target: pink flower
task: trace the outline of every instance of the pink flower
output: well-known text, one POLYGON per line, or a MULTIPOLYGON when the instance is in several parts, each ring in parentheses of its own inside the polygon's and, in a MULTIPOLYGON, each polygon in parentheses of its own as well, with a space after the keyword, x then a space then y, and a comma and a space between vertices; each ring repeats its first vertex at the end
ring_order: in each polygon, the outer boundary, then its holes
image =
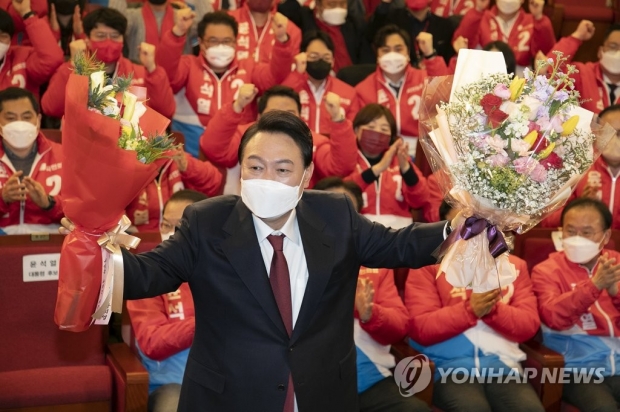
POLYGON ((540 126, 534 122, 530 121, 528 127, 528 133, 534 130, 540 131, 540 126))
POLYGON ((530 148, 530 144, 522 139, 512 139, 511 142, 511 149, 512 151, 517 153, 522 156, 523 156, 527 153, 530 148))
POLYGON ((497 136, 488 136, 486 140, 487 145, 494 149, 498 154, 507 155, 506 151, 504 150, 507 145, 507 141, 503 140, 501 137, 496 135, 497 136))
POLYGON ((487 158, 486 161, 490 166, 495 167, 502 167, 508 164, 510 160, 508 156, 503 155, 499 154, 495 154, 487 158))
POLYGON ((511 97, 511 93, 507 86, 501 83, 500 83, 495 86, 493 93, 494 95, 501 98, 505 100, 509 99, 511 97))
POLYGON ((547 171, 543 165, 539 164, 538 163, 530 173, 530 175, 531 179, 535 181, 540 183, 544 182, 547 178, 547 171))
POLYGON ((532 171, 539 163, 534 159, 529 157, 520 157, 512 161, 516 172, 520 174, 525 174, 529 175, 532 171))

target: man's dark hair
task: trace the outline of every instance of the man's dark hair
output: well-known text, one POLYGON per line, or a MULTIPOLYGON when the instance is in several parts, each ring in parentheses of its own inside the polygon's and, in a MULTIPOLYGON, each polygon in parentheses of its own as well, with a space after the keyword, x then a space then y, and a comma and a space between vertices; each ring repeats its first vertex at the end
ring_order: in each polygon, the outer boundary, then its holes
POLYGON ((280 85, 277 85, 272 87, 265 91, 258 101, 257 105, 258 113, 262 115, 265 109, 270 98, 275 97, 286 97, 294 100, 297 106, 299 114, 301 111, 301 103, 300 99, 299 94, 289 87, 280 85))
POLYGON ((615 23, 611 25, 610 25, 605 34, 604 41, 606 41, 612 32, 616 31, 620 31, 620 23, 615 23))
POLYGON ((620 104, 615 104, 611 105, 602 110, 598 115, 600 117, 602 117, 606 114, 616 112, 620 112, 620 104))
POLYGON ((370 103, 362 108, 355 117, 352 124, 353 124, 354 129, 364 126, 381 117, 385 116, 390 126, 390 133, 392 142, 397 138, 397 127, 395 118, 389 109, 382 105, 375 103, 370 103))
POLYGON ((503 54, 507 69, 507 73, 516 73, 516 59, 513 51, 511 47, 506 43, 502 41, 495 41, 487 43, 482 50, 489 51, 495 48, 503 54))
POLYGON ((363 207, 363 197, 361 188, 355 182, 351 181, 344 181, 341 177, 335 176, 324 178, 317 182, 313 189, 318 190, 328 190, 337 188, 341 188, 350 193, 355 199, 357 203, 357 213, 361 212, 361 208, 363 207))
POLYGON ((313 147, 313 143, 311 130, 301 118, 291 113, 278 110, 274 110, 260 116, 259 120, 248 128, 242 137, 239 145, 238 154, 239 163, 242 162, 244 150, 250 140, 259 132, 272 133, 281 133, 290 137, 300 149, 305 169, 312 163, 313 147))
POLYGON ((117 31, 123 36, 126 34, 127 26, 127 20, 125 16, 117 10, 106 7, 102 7, 87 14, 83 19, 83 23, 84 33, 89 37, 91 32, 99 23, 105 25, 117 31))
POLYGON ((447 220, 446 216, 447 216, 449 212, 453 209, 444 199, 440 204, 439 209, 439 219, 442 220, 447 220))
POLYGON ((374 40, 373 45, 376 51, 382 47, 386 45, 387 37, 395 34, 401 36, 407 48, 407 52, 411 52, 411 38, 408 33, 396 25, 394 24, 388 24, 380 29, 376 34, 374 40))
POLYGON ((6 101, 11 101, 18 100, 24 98, 29 99, 36 114, 40 114, 40 109, 37 100, 33 94, 28 90, 16 87, 9 87, 0 91, 0 113, 3 109, 3 103, 6 101))
POLYGON ((563 226, 564 222, 564 218, 567 212, 572 209, 579 208, 592 208, 598 211, 602 219, 605 231, 611 228, 613 217, 607 205, 600 200, 584 197, 580 197, 568 203, 563 210, 561 216, 561 225, 563 226))
POLYGON ((233 31, 235 39, 238 33, 238 24, 234 17, 230 16, 227 12, 223 11, 216 11, 209 13, 205 14, 201 21, 197 24, 197 33, 199 38, 203 39, 206 29, 208 25, 225 25, 229 26, 233 31))
POLYGON ((164 211, 168 204, 175 202, 180 202, 195 203, 204 200, 208 198, 205 194, 194 190, 188 189, 184 189, 174 193, 168 200, 164 207, 164 211))
POLYGON ((334 44, 332 40, 327 33, 319 30, 312 30, 305 33, 302 39, 300 47, 300 52, 305 52, 310 44, 311 43, 316 40, 323 42, 328 49, 335 55, 335 49, 334 44))
POLYGON ((2 32, 8 34, 12 38, 14 34, 15 30, 15 28, 13 20, 9 13, 3 9, 0 9, 0 32, 2 32))

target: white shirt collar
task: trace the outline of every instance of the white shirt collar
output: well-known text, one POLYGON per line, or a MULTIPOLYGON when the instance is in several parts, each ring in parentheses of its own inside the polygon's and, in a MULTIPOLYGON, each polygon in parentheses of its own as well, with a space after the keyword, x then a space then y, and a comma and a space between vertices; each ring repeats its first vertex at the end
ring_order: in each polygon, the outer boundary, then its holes
POLYGON ((259 218, 253 214, 252 215, 253 220, 259 244, 270 235, 273 234, 278 235, 283 234, 290 240, 296 244, 300 244, 300 239, 296 216, 296 210, 293 209, 288 219, 280 230, 274 230, 259 218))

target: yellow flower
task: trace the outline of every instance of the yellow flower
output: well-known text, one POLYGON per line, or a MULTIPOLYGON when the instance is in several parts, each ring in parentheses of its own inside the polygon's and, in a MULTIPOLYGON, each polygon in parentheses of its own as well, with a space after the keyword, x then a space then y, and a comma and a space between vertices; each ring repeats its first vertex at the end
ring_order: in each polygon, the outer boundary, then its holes
POLYGON ((129 92, 125 92, 123 95, 123 105, 125 106, 122 118, 127 121, 131 121, 134 113, 135 107, 137 100, 137 96, 129 92))
POLYGON ((574 130, 579 120, 579 116, 577 115, 573 115, 573 116, 563 123, 562 126, 563 130, 561 134, 563 136, 567 136, 573 133, 574 130))
POLYGON ((555 143, 553 142, 551 142, 544 150, 539 153, 539 160, 545 159, 545 158, 549 156, 555 147, 555 143))
POLYGON ((526 136, 522 139, 530 145, 530 147, 533 145, 536 140, 538 136, 538 132, 536 130, 532 130, 531 132, 526 135, 526 136))
POLYGON ((511 82, 509 88, 511 95, 510 99, 511 101, 515 101, 521 94, 526 80, 515 76, 511 82))

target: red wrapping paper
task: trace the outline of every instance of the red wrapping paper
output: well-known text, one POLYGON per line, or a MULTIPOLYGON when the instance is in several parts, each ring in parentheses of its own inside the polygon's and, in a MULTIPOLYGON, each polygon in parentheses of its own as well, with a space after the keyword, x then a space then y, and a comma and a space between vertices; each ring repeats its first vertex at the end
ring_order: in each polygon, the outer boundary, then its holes
MULTIPOLYGON (((118 147, 118 141, 121 131, 120 121, 89 110, 88 105, 89 77, 72 74, 67 85, 62 145, 64 157, 62 170, 63 188, 62 206, 65 214, 77 228, 65 238, 61 251, 58 292, 54 320, 61 330, 78 332, 87 330, 93 321, 92 316, 96 308, 102 283, 102 252, 97 240, 105 231, 115 226, 123 215, 126 207, 156 176, 161 165, 168 160, 162 159, 150 164, 143 164, 138 161, 135 151, 128 151, 118 147)), ((152 133, 164 133, 170 121, 150 108, 140 119, 140 126, 146 136, 152 133)))

